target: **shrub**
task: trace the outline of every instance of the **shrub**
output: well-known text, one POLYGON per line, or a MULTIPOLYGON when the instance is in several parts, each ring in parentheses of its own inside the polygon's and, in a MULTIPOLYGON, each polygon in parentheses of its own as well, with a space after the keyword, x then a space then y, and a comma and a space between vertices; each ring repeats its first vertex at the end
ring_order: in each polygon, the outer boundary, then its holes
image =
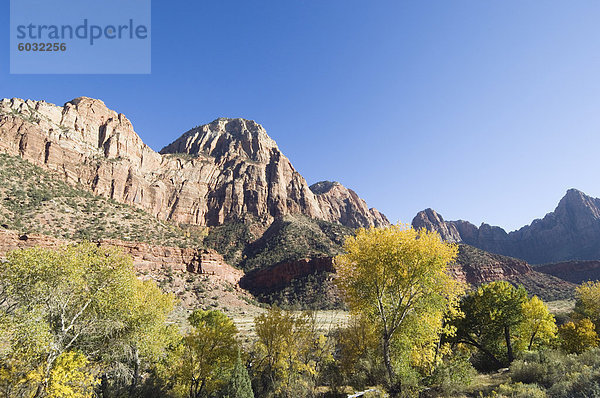
POLYGON ((524 384, 519 382, 514 384, 501 384, 497 392, 497 397, 518 398, 546 398, 547 396, 546 392, 538 386, 534 384, 524 384))
POLYGON ((430 385, 443 396, 454 396, 465 388, 471 384, 476 374, 476 371, 471 364, 467 356, 463 355, 456 355, 445 361, 435 369, 430 379, 430 385))

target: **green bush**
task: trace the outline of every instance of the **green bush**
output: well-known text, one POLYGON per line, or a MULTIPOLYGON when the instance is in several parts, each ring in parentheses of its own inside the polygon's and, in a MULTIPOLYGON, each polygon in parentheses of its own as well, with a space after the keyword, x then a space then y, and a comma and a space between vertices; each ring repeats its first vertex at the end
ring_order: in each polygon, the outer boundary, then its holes
POLYGON ((531 385, 535 384, 541 388, 545 388, 548 396, 553 398, 590 397, 600 397, 600 349, 593 349, 580 354, 568 354, 557 350, 525 353, 520 359, 513 362, 510 369, 510 379, 517 384, 531 385))
POLYGON ((446 396, 456 396, 457 393, 464 391, 465 387, 469 386, 472 382, 477 373, 470 362, 467 355, 456 354, 445 360, 436 368, 431 376, 426 382, 435 391, 437 395, 446 396))
POLYGON ((546 398, 547 396, 546 392, 541 388, 534 384, 524 384, 519 382, 514 384, 504 384, 499 386, 496 397, 509 398, 546 398))

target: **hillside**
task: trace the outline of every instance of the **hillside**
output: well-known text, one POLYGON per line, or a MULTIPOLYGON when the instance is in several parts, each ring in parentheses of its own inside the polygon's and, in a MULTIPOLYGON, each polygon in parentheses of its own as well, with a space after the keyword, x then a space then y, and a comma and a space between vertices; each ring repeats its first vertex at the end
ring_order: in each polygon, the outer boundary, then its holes
POLYGON ((589 260, 591 261, 570 261, 540 265, 535 268, 539 272, 557 277, 570 282, 579 284, 583 282, 600 280, 600 261, 589 260))
MULTIPOLYGON (((331 257, 323 256, 309 260, 283 261, 268 267, 255 269, 247 273, 240 281, 240 285, 249 291, 261 301, 291 307, 307 307, 317 309, 341 308, 343 305, 333 283, 335 276, 334 264, 331 257)), ((517 285, 523 285, 531 295, 536 295, 547 301, 572 299, 576 285, 556 277, 535 271, 525 261, 484 251, 465 244, 459 244, 459 252, 456 261, 448 266, 448 273, 471 287, 498 280, 505 280, 517 285)))
POLYGON ((206 231, 205 227, 177 225, 159 220, 137 208, 95 195, 85 189, 65 183, 55 173, 44 170, 19 157, 0 154, 0 224, 3 228, 18 231, 24 234, 43 234, 63 239, 82 240, 117 239, 163 245, 185 247, 201 247, 206 231))

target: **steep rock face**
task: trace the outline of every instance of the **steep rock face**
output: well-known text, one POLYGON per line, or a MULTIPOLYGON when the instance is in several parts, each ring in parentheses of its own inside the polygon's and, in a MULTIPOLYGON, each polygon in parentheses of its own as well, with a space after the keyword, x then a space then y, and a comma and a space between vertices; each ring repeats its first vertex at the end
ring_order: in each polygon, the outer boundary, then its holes
POLYGON ((442 216, 433 209, 429 208, 418 213, 412 221, 412 226, 416 229, 422 229, 424 228, 430 231, 434 230, 438 232, 443 240, 451 242, 461 242, 461 237, 459 232, 454 224, 445 222, 442 216))
POLYGON ((330 212, 325 215, 319 201, 302 176, 298 173, 261 126, 253 121, 241 119, 219 119, 209 124, 192 129, 157 153, 144 144, 126 117, 107 108, 102 101, 85 97, 72 100, 61 107, 41 101, 5 99, 0 102, 0 151, 21 156, 37 165, 59 172, 67 182, 80 184, 97 194, 142 208, 158 218, 181 223, 214 226, 247 215, 252 215, 268 224, 273 218, 288 214, 302 214, 310 217, 343 223, 347 220, 360 226, 376 225, 385 217, 375 211, 353 217, 347 214, 338 218, 330 212))
POLYGON ((319 257, 321 258, 304 259, 280 262, 269 267, 251 271, 242 278, 239 283, 240 287, 246 289, 254 294, 270 291, 287 285, 293 280, 311 274, 322 272, 334 272, 332 257, 319 257))
POLYGON ((241 119, 218 119, 212 123, 190 130, 174 142, 161 150, 161 154, 174 154, 183 153, 189 155, 211 159, 216 167, 216 171, 212 177, 206 193, 206 217, 209 224, 220 224, 227 220, 246 213, 254 215, 275 217, 287 214, 303 214, 316 218, 322 218, 322 213, 304 178, 294 169, 290 162, 279 150, 276 144, 267 134, 263 127, 255 122, 241 119))
POLYGON ((549 213, 542 219, 534 220, 531 224, 516 231, 508 233, 499 227, 491 226, 485 223, 478 227, 466 221, 444 221, 442 217, 430 217, 432 210, 428 209, 417 214, 413 221, 413 226, 425 228, 438 231, 444 239, 468 244, 484 250, 509 256, 523 259, 533 264, 537 264, 570 260, 589 260, 600 259, 600 199, 592 198, 577 190, 571 188, 561 200, 554 212, 549 213))
POLYGON ((337 221, 344 225, 355 228, 367 226, 371 226, 380 227, 390 225, 389 221, 384 215, 374 208, 368 208, 366 202, 362 199, 352 190, 345 187, 338 182, 323 181, 310 185, 310 190, 314 193, 323 213, 322 217, 328 221, 337 221))

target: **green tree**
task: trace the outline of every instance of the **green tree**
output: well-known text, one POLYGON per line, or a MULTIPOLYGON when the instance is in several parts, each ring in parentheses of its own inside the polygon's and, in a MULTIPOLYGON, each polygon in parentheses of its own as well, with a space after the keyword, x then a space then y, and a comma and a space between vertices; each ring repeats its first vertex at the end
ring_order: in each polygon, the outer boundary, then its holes
POLYGON ((484 354, 499 368, 514 361, 513 349, 517 331, 524 319, 523 307, 528 302, 527 293, 523 287, 516 288, 506 281, 490 282, 470 292, 462 298, 460 308, 464 316, 458 317, 453 321, 457 329, 455 341, 473 346, 484 354))
POLYGON ((254 398, 251 382, 246 366, 242 362, 239 351, 232 373, 231 377, 227 386, 225 397, 228 398, 254 398))
POLYGON ((336 281, 342 295, 352 313, 373 322, 379 334, 382 350, 382 361, 386 369, 389 385, 398 384, 395 368, 406 368, 411 364, 421 366, 434 360, 440 334, 444 331, 442 322, 444 313, 454 306, 462 290, 459 284, 447 274, 447 266, 457 256, 457 245, 443 242, 437 233, 397 225, 382 229, 359 229, 354 237, 347 238, 344 245, 345 254, 338 256, 334 262, 338 277, 336 281))
POLYGON ((176 383, 175 390, 182 392, 187 391, 187 395, 191 398, 209 397, 222 390, 229 378, 237 357, 238 345, 236 338, 238 331, 232 320, 218 310, 205 311, 197 310, 190 315, 188 319, 193 329, 183 338, 181 344, 176 348, 174 364, 176 383))
POLYGON ((561 346, 567 353, 581 353, 590 348, 597 347, 599 342, 598 336, 595 330, 594 325, 590 319, 585 318, 575 322, 569 322, 563 325, 559 329, 559 333, 561 341, 561 346))

